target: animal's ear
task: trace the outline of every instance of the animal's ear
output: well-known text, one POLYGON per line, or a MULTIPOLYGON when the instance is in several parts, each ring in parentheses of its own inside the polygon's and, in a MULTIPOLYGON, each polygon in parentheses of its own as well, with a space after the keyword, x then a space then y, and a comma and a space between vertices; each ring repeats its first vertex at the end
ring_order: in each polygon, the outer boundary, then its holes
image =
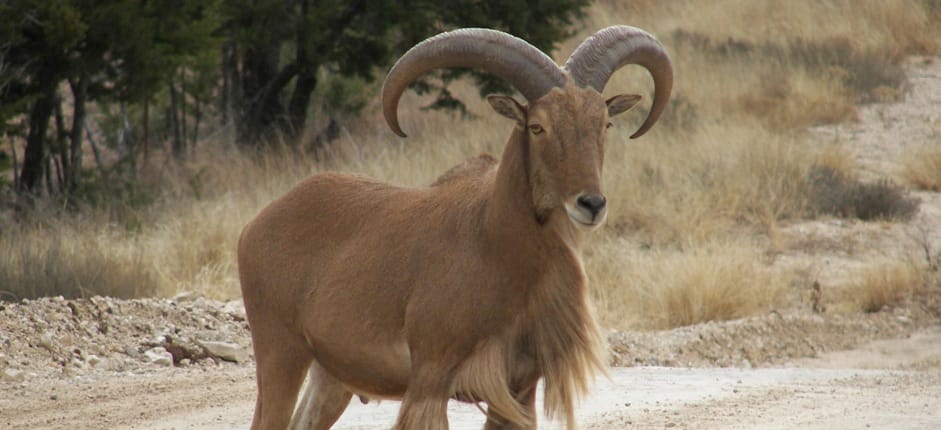
POLYGON ((515 121, 521 125, 525 125, 526 121, 526 114, 525 107, 520 104, 512 97, 503 95, 488 95, 487 100, 496 112, 515 121))
POLYGON ((628 94, 620 94, 622 95, 617 95, 610 98, 606 101, 609 117, 613 117, 630 109, 636 105, 642 98, 640 95, 628 94))

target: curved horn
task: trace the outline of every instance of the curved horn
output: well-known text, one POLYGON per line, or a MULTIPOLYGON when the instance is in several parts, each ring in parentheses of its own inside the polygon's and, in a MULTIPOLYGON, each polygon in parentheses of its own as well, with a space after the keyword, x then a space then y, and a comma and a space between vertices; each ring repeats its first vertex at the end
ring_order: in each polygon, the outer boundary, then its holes
POLYGON ((650 112, 644 123, 630 138, 636 138, 644 134, 655 124, 665 107, 671 93, 673 81, 672 63, 664 48, 656 38, 645 31, 631 26, 613 26, 601 30, 583 42, 573 53, 565 64, 565 68, 577 84, 584 87, 589 86, 601 93, 613 72, 628 64, 637 64, 647 69, 653 77, 655 88, 654 98, 650 112))
POLYGON ((425 40, 412 48, 399 59, 387 75, 382 90, 382 103, 384 116, 391 129, 402 138, 406 136, 399 126, 397 115, 397 105, 402 93, 409 84, 422 75, 435 69, 455 67, 478 68, 508 80, 528 101, 533 101, 548 93, 551 88, 564 85, 564 75, 556 63, 549 57, 527 42, 509 34, 495 30, 475 29, 461 29, 443 33, 425 40))

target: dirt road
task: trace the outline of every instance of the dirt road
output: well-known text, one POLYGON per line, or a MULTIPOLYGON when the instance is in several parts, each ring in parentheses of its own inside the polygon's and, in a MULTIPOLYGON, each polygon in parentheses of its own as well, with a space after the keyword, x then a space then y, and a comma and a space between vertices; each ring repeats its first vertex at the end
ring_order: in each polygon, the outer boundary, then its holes
MULTIPOLYGON (((852 350, 789 363, 786 367, 750 369, 641 367, 612 369, 610 380, 597 380, 591 396, 580 405, 578 414, 584 429, 653 428, 828 429, 843 428, 941 429, 941 327, 936 326, 905 339, 877 341, 852 350)), ((91 429, 110 428, 156 430, 183 429, 216 430, 249 427, 254 397, 253 369, 249 366, 222 365, 215 368, 170 369, 164 372, 41 381, 0 388, 0 427, 7 429, 91 429)), ((398 408, 398 402, 363 405, 355 400, 335 428, 340 429, 390 429, 398 408)), ((481 429, 484 416, 473 406, 453 402, 449 414, 452 429, 481 429)), ((558 428, 557 424, 543 422, 543 428, 558 428)))

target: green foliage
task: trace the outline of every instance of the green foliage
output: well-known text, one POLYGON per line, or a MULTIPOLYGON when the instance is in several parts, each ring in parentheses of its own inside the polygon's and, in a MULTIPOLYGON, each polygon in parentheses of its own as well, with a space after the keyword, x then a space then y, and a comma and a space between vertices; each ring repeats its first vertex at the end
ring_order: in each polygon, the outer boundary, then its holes
POLYGON ((218 84, 217 61, 221 39, 215 35, 219 27, 218 0, 201 0, 182 2, 163 0, 140 1, 124 0, 14 0, 0 4, 0 58, 0 131, 28 137, 22 177, 20 192, 37 194, 42 187, 38 179, 51 177, 46 159, 51 156, 62 171, 56 184, 47 183, 45 189, 61 193, 68 198, 79 189, 86 106, 92 103, 105 104, 114 100, 124 103, 147 102, 185 69, 198 74, 187 93, 198 100, 207 98, 218 84), (63 104, 71 104, 72 109, 62 109, 65 118, 56 125, 60 146, 47 141, 47 125, 54 110, 63 104))
MULTIPOLYGON (((496 0, 458 0, 447 2, 420 0, 393 2, 382 0, 336 1, 284 0, 224 0, 220 9, 224 20, 223 32, 237 50, 238 63, 227 66, 236 78, 229 99, 238 115, 236 126, 240 142, 254 144, 274 135, 291 137, 304 127, 308 100, 316 87, 324 83, 318 81, 319 71, 328 75, 372 81, 399 55, 420 41, 437 33, 459 27, 486 27, 499 29, 521 37, 547 52, 571 33, 570 27, 589 2, 585 0, 543 0, 532 2, 496 0)), ((448 82, 472 72, 482 94, 511 91, 505 82, 493 77, 467 70, 436 71, 412 86, 419 93, 438 92, 437 101, 431 107, 462 108, 462 104, 446 91, 448 82)), ((355 109, 358 103, 338 105, 336 96, 344 95, 348 86, 334 82, 322 94, 332 99, 324 101, 326 111, 355 109)))
MULTIPOLYGON (((221 107, 225 120, 232 111, 238 140, 254 144, 276 136, 290 142, 302 132, 314 97, 333 123, 357 114, 375 94, 374 82, 398 55, 425 38, 456 27, 491 27, 515 34, 547 52, 571 33, 571 26, 589 2, 585 0, 539 0, 534 2, 491 0, 408 0, 400 2, 381 0, 126 0, 9 0, 0 3, 0 133, 28 141, 17 192, 36 196, 47 193, 73 200, 94 194, 96 175, 82 175, 87 119, 106 135, 94 138, 107 144, 135 169, 138 142, 162 135, 173 137, 173 153, 181 158, 188 141, 194 140, 205 116, 211 122, 214 108, 221 107), (85 187, 77 181, 93 181, 85 187), (220 98, 223 103, 206 103, 220 98)), ((447 88, 449 82, 471 72, 483 93, 510 91, 503 81, 470 70, 437 71, 414 85, 417 91, 438 94, 431 108, 465 109, 447 88)))
POLYGON ((349 77, 338 74, 329 74, 323 79, 315 92, 323 108, 324 112, 333 117, 349 117, 358 114, 374 96, 374 88, 365 79, 355 76, 349 77))
MULTIPOLYGON (((490 0, 477 1, 473 0, 463 0, 439 6, 431 6, 429 2, 417 2, 430 9, 427 15, 432 17, 425 22, 426 26, 431 27, 440 22, 434 29, 438 31, 464 27, 478 27, 493 28, 507 32, 527 41, 548 54, 555 49, 560 42, 573 34, 575 21, 582 16, 589 2, 584 0, 543 0, 531 2, 490 0), (440 18, 433 18, 437 13, 440 18)), ((438 92, 436 99, 429 107, 433 109, 456 109, 463 111, 463 104, 458 100, 454 99, 446 89, 448 83, 470 73, 478 86, 481 97, 494 93, 510 94, 514 91, 507 83, 498 78, 472 70, 455 69, 435 72, 431 75, 440 79, 440 85, 426 79, 415 83, 412 88, 421 94, 434 91, 438 92)), ((414 38, 404 40, 408 46, 399 46, 400 52, 434 33, 426 30, 423 32, 418 28, 414 38)))

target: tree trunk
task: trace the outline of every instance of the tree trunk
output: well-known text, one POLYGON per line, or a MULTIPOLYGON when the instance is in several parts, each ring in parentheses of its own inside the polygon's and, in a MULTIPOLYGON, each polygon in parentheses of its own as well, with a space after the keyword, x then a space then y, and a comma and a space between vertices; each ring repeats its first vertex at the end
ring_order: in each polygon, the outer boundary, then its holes
POLYGON ((296 73, 296 67, 292 64, 278 72, 282 42, 275 40, 247 45, 244 49, 240 80, 241 99, 237 101, 236 133, 238 143, 248 146, 261 146, 273 137, 273 132, 277 130, 277 123, 283 113, 283 108, 279 98, 281 91, 296 73))
POLYGON ((66 155, 68 151, 67 137, 69 133, 66 129, 64 123, 64 116, 62 112, 62 98, 57 94, 54 106, 54 123, 56 127, 55 138, 50 147, 50 155, 54 166, 59 190, 66 190, 66 179, 69 175, 70 170, 69 159, 66 155))
POLYGON ((238 67, 238 54, 235 42, 228 41, 222 45, 222 56, 221 54, 223 86, 220 109, 222 113, 221 124, 226 126, 234 117, 237 107, 242 104, 241 89, 238 67))
MULTIPOLYGON (((306 25, 300 25, 297 31, 295 61, 297 65, 297 76, 294 88, 288 106, 287 117, 282 126, 282 132, 292 145, 296 145, 299 138, 304 129, 311 95, 317 84, 316 74, 317 66, 311 55, 312 47, 307 45, 310 37, 310 27, 306 25)), ((309 0, 300 0, 301 9, 300 13, 302 17, 307 17, 309 10, 309 0)))
POLYGON ((16 148, 16 143, 12 139, 8 139, 6 133, 4 133, 4 138, 9 141, 11 149, 13 171, 14 189, 17 190, 19 189, 19 183, 20 179, 19 172, 19 165, 18 156, 16 148))
POLYGON ((150 105, 149 98, 145 98, 143 107, 142 130, 142 166, 146 167, 148 158, 149 144, 149 136, 150 132, 149 127, 149 109, 150 105))
POLYGON ((87 123, 87 118, 86 116, 85 127, 86 135, 97 167, 102 178, 106 177, 105 176, 105 170, 103 162, 95 140, 90 128, 87 123))
POLYGON ((53 178, 52 177, 53 166, 52 165, 53 157, 47 152, 42 164, 43 164, 43 176, 45 180, 46 192, 46 196, 51 196, 56 194, 55 190, 56 190, 53 178))
POLYGON ((174 82, 174 76, 171 74, 168 85, 170 100, 168 108, 168 116, 172 133, 171 148, 174 158, 181 161, 183 157, 183 148, 182 135, 180 129, 180 120, 178 116, 177 106, 179 97, 174 82))
POLYGON ((35 100, 29 114, 29 129, 21 174, 17 193, 22 194, 37 194, 41 186, 46 156, 46 136, 50 117, 54 108, 56 83, 53 76, 48 74, 41 80, 43 90, 39 98, 35 100))
POLYGON ((77 189, 81 173, 82 165, 82 139, 84 128, 86 113, 86 107, 85 105, 87 96, 88 80, 86 73, 82 70, 77 82, 70 80, 70 86, 72 90, 74 99, 74 107, 72 127, 70 134, 69 169, 67 177, 67 192, 74 193, 77 189))
MULTIPOLYGON (((127 111, 126 103, 121 100, 119 106, 122 123, 118 145, 122 159, 129 160, 131 173, 135 178, 137 174, 137 158, 139 147, 138 137, 135 132, 127 111)), ((85 127, 90 144, 96 157, 96 163, 100 163, 97 150, 95 150, 95 142, 92 136, 86 117, 85 127)))
POLYGON ((200 99, 198 94, 194 94, 194 126, 191 135, 191 153, 193 157, 195 157, 200 123, 202 114, 201 109, 201 104, 200 99))
POLYGON ((179 74, 180 86, 178 95, 179 115, 178 117, 180 134, 181 152, 185 155, 188 138, 188 131, 186 125, 186 103, 185 70, 182 66, 179 74))

